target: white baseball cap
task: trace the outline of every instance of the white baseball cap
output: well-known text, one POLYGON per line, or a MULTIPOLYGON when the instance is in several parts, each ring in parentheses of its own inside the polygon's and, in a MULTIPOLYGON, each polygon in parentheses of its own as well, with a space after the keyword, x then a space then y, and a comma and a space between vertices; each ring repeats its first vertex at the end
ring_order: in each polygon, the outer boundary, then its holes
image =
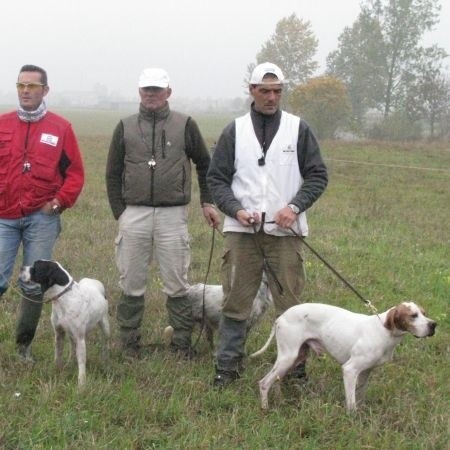
POLYGON ((139 88, 148 87, 158 87, 165 88, 169 87, 169 77, 166 71, 160 68, 145 68, 142 72, 139 78, 138 86, 139 88))
POLYGON ((283 74, 281 70, 278 66, 274 64, 269 62, 265 62, 256 66, 253 71, 249 83, 252 84, 282 84, 286 81, 283 74), (272 74, 276 76, 279 80, 271 80, 263 81, 264 76, 268 74, 272 74))

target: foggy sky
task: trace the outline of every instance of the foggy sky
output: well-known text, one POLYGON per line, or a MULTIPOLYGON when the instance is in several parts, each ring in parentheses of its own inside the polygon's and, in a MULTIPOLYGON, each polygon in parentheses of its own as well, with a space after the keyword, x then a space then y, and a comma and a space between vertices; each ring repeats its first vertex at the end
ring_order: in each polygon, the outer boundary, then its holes
MULTIPOLYGON (((337 38, 345 26, 351 26, 359 12, 360 0, 161 0, 89 0, 21 0, 2 0, 0 11, 1 20, 0 35, 0 93, 14 91, 18 71, 23 64, 36 64, 45 68, 49 76, 50 94, 67 90, 91 91, 95 83, 104 84, 111 93, 126 97, 137 96, 137 78, 144 67, 163 67, 169 72, 174 97, 230 98, 246 96, 243 82, 248 64, 253 62, 262 45, 275 31, 276 22, 294 12, 300 18, 311 22, 312 29, 319 41, 316 59, 324 70, 326 55, 337 47, 337 38)), ((441 20, 436 31, 425 39, 426 44, 436 43, 450 52, 450 1, 442 2, 441 20)))

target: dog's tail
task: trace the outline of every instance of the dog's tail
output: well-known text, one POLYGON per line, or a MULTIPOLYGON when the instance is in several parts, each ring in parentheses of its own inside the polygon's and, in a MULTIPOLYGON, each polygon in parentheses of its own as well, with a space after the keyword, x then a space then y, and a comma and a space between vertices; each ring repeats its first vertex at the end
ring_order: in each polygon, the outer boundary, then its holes
POLYGON ((265 352, 269 346, 275 334, 276 326, 276 322, 275 322, 272 327, 270 335, 268 339, 262 348, 256 352, 248 356, 251 358, 257 357, 258 356, 265 352))

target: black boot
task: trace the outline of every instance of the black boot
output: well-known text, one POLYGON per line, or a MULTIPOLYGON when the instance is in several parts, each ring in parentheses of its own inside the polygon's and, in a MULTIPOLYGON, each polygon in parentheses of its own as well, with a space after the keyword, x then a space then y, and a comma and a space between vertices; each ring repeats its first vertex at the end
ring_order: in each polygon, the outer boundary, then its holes
POLYGON ((16 345, 19 356, 25 361, 35 362, 31 352, 31 344, 35 334, 41 314, 43 303, 42 304, 43 294, 29 294, 27 295, 23 294, 21 302, 18 320, 16 328, 16 345))
POLYGON ((134 358, 138 359, 142 356, 142 352, 140 328, 144 312, 144 296, 129 296, 122 293, 117 308, 117 320, 119 325, 120 345, 123 356, 127 358, 134 358))
POLYGON ((170 350, 186 359, 190 359, 195 356, 195 352, 191 345, 191 336, 195 322, 192 316, 192 305, 191 300, 186 296, 181 297, 168 297, 167 299, 166 306, 168 314, 168 320, 174 331, 171 339, 170 350))
POLYGON ((217 349, 216 366, 216 375, 213 381, 213 386, 219 388, 225 387, 240 377, 240 373, 243 369, 243 359, 245 355, 245 343, 246 337, 247 321, 239 321, 223 316, 220 323, 219 330, 219 340, 217 349))

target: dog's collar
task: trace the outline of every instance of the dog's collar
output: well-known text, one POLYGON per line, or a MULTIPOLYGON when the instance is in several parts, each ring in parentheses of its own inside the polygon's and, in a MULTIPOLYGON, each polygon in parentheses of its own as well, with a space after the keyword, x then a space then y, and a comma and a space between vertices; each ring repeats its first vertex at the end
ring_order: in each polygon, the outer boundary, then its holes
POLYGON ((74 280, 72 278, 72 280, 67 287, 66 287, 59 293, 57 295, 50 298, 45 301, 47 302, 51 302, 56 300, 66 293, 70 290, 71 290, 74 284, 74 280))

